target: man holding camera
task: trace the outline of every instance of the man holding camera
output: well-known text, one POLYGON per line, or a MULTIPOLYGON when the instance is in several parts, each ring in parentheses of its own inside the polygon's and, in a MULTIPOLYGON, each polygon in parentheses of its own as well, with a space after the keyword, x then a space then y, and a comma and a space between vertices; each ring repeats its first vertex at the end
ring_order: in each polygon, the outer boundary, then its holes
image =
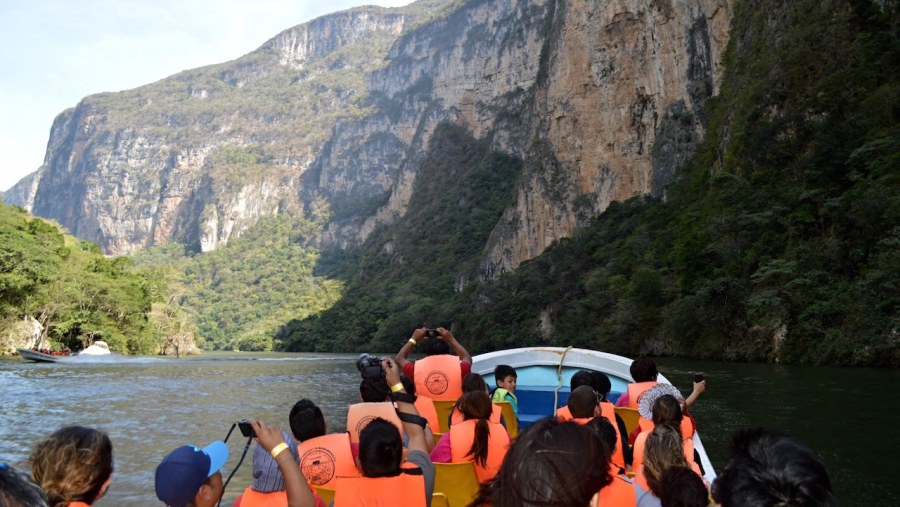
POLYGON ((434 400, 445 401, 456 401, 462 394, 462 379, 471 372, 472 356, 455 338, 450 331, 443 328, 431 329, 423 327, 415 330, 409 340, 400 350, 394 360, 402 369, 404 375, 414 380, 417 392, 434 400), (414 361, 409 361, 408 356, 420 343, 427 357, 414 361), (457 356, 450 354, 451 347, 457 356))

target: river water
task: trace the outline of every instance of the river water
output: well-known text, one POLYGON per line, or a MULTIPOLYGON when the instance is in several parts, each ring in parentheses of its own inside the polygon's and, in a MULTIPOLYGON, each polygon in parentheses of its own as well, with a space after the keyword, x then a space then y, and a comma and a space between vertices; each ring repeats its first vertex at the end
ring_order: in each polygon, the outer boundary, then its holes
MULTIPOLYGON (((233 422, 251 416, 276 424, 289 432, 287 417, 292 405, 301 398, 311 398, 321 407, 332 431, 344 429, 346 406, 356 400, 359 377, 354 365, 356 355, 298 354, 221 354, 184 359, 128 358, 69 364, 33 364, 16 359, 0 360, 0 460, 27 469, 27 455, 33 444, 61 426, 75 424, 102 428, 112 437, 115 455, 115 473, 109 493, 96 506, 159 506, 153 491, 154 466, 171 450, 183 444, 203 445, 225 436, 233 422)), ((705 445, 715 467, 720 469, 726 460, 728 438, 736 429, 758 425, 777 428, 801 439, 817 451, 829 470, 841 505, 900 505, 900 483, 897 479, 900 447, 900 395, 892 389, 900 384, 900 371, 722 363, 666 358, 659 360, 660 370, 676 385, 687 393, 694 371, 705 371, 708 388, 693 410, 705 445)), ((224 506, 251 483, 252 449, 226 491, 224 506)), ((232 454, 225 472, 237 465, 245 440, 236 429, 228 443, 232 454)))

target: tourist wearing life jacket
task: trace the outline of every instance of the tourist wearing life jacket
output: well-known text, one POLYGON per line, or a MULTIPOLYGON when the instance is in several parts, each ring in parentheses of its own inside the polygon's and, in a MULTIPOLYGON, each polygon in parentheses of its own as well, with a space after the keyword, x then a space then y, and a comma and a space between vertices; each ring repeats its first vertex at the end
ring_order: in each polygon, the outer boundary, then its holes
POLYGON ((600 490, 611 481, 609 466, 601 466, 609 461, 609 450, 589 427, 569 422, 559 422, 556 418, 548 417, 539 420, 525 429, 506 455, 503 465, 493 481, 483 484, 471 506, 518 507, 525 505, 539 505, 549 507, 581 507, 596 506, 600 490))
POLYGON ((300 469, 307 480, 312 485, 333 488, 337 477, 360 477, 352 451, 348 432, 326 434, 327 426, 322 412, 311 400, 303 399, 295 404, 290 413, 289 420, 293 435, 299 442, 298 446, 300 469))
MULTIPOLYGON (((607 414, 608 418, 603 416, 599 401, 600 397, 591 386, 583 385, 576 388, 568 397, 567 404, 569 411, 573 417, 573 421, 580 424, 586 424, 596 417, 603 417, 607 419, 611 418, 610 424, 615 420, 615 414, 607 414)), ((621 438, 617 440, 615 445, 611 451, 610 461, 618 467, 624 469, 626 465, 621 438)))
MULTIPOLYGON (((642 395, 649 389, 657 384, 658 371, 655 361, 647 357, 643 356, 632 362, 629 369, 631 375, 634 382, 628 385, 625 392, 616 400, 615 406, 637 409, 642 395)), ((706 383, 704 379, 699 382, 694 382, 692 392, 685 401, 685 409, 688 410, 692 407, 701 394, 705 391, 706 383)))
POLYGON ((633 465, 635 469, 641 464, 645 450, 646 440, 649 434, 655 426, 666 425, 677 429, 682 437, 682 444, 685 457, 689 462, 699 464, 699 454, 695 451, 692 438, 693 430, 688 419, 683 417, 681 409, 682 401, 671 394, 659 394, 665 392, 678 392, 675 388, 666 384, 661 384, 646 394, 641 403, 641 407, 643 411, 641 428, 646 428, 636 437, 633 449, 633 465), (648 413, 646 405, 653 401, 652 412, 648 413), (652 417, 650 421, 646 421, 645 415, 652 417))
MULTIPOLYGON (((253 467, 252 475, 254 479, 253 484, 245 489, 243 493, 234 500, 233 507, 287 507, 288 501, 284 478, 275 459, 261 446, 257 444, 253 451, 252 463, 253 467)), ((299 465, 299 456, 297 442, 285 432, 281 432, 287 447, 293 464, 299 465)), ((316 507, 325 507, 325 503, 313 492, 316 507)))
MULTIPOLYGON (((597 506, 628 507, 659 507, 659 500, 648 491, 639 486, 626 476, 624 469, 609 461, 610 473, 614 480, 608 485, 600 490, 597 506)), ((595 417, 588 424, 596 433, 609 450, 614 448, 619 438, 619 432, 605 417, 595 417)))
POLYGON ((434 466, 427 453, 424 428, 427 423, 416 411, 412 398, 406 392, 400 380, 400 366, 392 360, 386 359, 381 362, 392 393, 392 398, 396 402, 408 440, 407 464, 403 466, 403 447, 401 433, 390 423, 382 419, 376 419, 363 428, 360 435, 359 460, 362 478, 340 478, 336 481, 334 507, 373 507, 387 505, 418 507, 430 506, 434 483, 434 466))
MULTIPOLYGON (((176 506, 213 507, 219 503, 224 492, 221 470, 228 458, 228 447, 222 442, 215 442, 202 449, 192 446, 182 446, 169 453, 156 468, 155 477, 155 487, 157 498, 167 505, 176 506)), ((314 507, 316 503, 313 493, 301 474, 282 432, 275 426, 268 425, 261 421, 250 420, 257 443, 274 459, 282 475, 287 498, 286 507, 314 507)))
POLYGON ((403 426, 396 412, 394 405, 390 400, 392 394, 385 378, 363 378, 360 384, 360 403, 349 405, 347 416, 347 430, 350 435, 351 444, 358 444, 361 430, 370 422, 376 418, 382 418, 392 423, 402 432, 403 426))
POLYGON ((489 421, 493 405, 485 393, 476 391, 464 394, 458 401, 457 405, 465 420, 454 425, 440 439, 431 454, 432 461, 438 463, 451 463, 473 462, 479 482, 483 483, 492 479, 497 473, 509 448, 511 441, 509 434, 501 425, 489 421))
POLYGON ((643 488, 652 492, 655 496, 659 495, 661 477, 665 470, 671 467, 678 466, 689 468, 702 478, 702 473, 697 464, 687 459, 684 454, 681 435, 678 429, 666 424, 662 424, 655 427, 648 435, 642 463, 635 468, 634 482, 643 488))
MULTIPOLYGON (((483 392, 490 397, 490 392, 489 387, 480 374, 474 373, 469 373, 463 380, 462 389, 464 394, 471 392, 483 392)), ((506 429, 506 423, 502 416, 502 408, 498 405, 492 403, 492 411, 489 422, 501 424, 506 429)), ((449 428, 463 421, 464 417, 455 404, 451 409, 449 416, 449 428)))
POLYGON ((423 327, 415 330, 409 340, 400 350, 395 359, 402 369, 404 375, 414 380, 418 393, 439 401, 456 401, 462 394, 462 379, 471 372, 472 357, 468 352, 455 338, 450 331, 443 328, 432 330, 423 327), (411 362, 408 357, 419 343, 427 357, 411 362), (451 347, 458 356, 451 355, 451 347))
MULTIPOLYGON (((613 458, 616 463, 623 467, 632 465, 632 453, 627 439, 628 435, 626 426, 623 419, 615 412, 613 404, 606 400, 606 395, 611 391, 611 383, 607 375, 598 371, 580 370, 573 375, 570 384, 570 392, 581 386, 590 386, 594 391, 600 410, 600 415, 607 419, 616 428, 619 435, 620 443, 614 446, 613 458)), ((557 417, 562 421, 571 420, 572 416, 569 409, 567 405, 557 409, 557 417)))
POLYGON ((498 365, 494 372, 496 387, 492 395, 491 401, 495 403, 502 402, 509 402, 517 419, 518 417, 518 401, 515 394, 517 383, 517 375, 515 369, 508 365, 498 365))
POLYGON ((32 480, 43 489, 51 506, 87 507, 99 500, 107 491, 112 480, 113 462, 113 451, 111 441, 106 433, 96 429, 80 426, 69 426, 58 430, 37 444, 32 451, 30 457, 32 480))

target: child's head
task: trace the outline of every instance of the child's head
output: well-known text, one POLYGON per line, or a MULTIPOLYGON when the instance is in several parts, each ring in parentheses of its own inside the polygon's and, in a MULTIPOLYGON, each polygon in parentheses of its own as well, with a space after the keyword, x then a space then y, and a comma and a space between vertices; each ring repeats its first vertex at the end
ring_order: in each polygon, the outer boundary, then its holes
POLYGON ((515 369, 508 365, 498 365, 495 369, 494 376, 495 374, 495 380, 497 387, 503 388, 515 393, 517 376, 515 369))

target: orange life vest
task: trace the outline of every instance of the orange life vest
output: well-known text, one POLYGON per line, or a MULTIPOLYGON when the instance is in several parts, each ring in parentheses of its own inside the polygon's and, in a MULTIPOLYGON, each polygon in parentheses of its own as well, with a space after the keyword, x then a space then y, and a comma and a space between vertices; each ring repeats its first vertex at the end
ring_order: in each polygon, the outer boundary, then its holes
POLYGON ((300 468, 302 473, 311 484, 324 487, 333 488, 333 484, 337 477, 359 477, 360 473, 356 466, 351 450, 349 434, 345 432, 325 435, 307 440, 298 445, 298 450, 300 457, 300 468))
POLYGON ((640 398, 643 393, 657 384, 656 380, 647 382, 633 383, 627 385, 628 401, 628 407, 630 408, 637 409, 640 398))
MULTIPOLYGON (((636 439, 633 448, 633 457, 632 468, 637 469, 643 462, 646 444, 646 440, 650 432, 646 431, 639 434, 636 439)), ((694 457, 694 447, 692 438, 683 438, 682 442, 684 455, 688 463, 695 464, 694 457)))
POLYGON ((414 364, 414 379, 417 394, 421 394, 439 401, 456 401, 462 394, 462 381, 459 357, 448 354, 438 354, 417 360, 414 364))
MULTIPOLYGON (((499 424, 488 422, 489 433, 487 458, 484 467, 475 462, 475 469, 479 482, 484 483, 493 478, 497 473, 509 448, 510 439, 506 429, 499 424)), ((469 452, 475 439, 475 431, 477 420, 470 419, 452 426, 449 431, 450 435, 451 461, 455 463, 473 461, 474 457, 469 452)))
MULTIPOLYGON (((694 432, 694 428, 690 418, 685 416, 682 419, 680 426, 680 430, 683 438, 691 438, 694 432)), ((655 426, 653 422, 639 415, 638 423, 642 432, 650 432, 655 426)))
MULTIPOLYGON (((489 419, 491 423, 501 424, 502 408, 498 405, 492 403, 492 413, 489 419)), ((451 412, 450 426, 460 423, 464 421, 464 416, 461 411, 460 411, 454 407, 451 412)))
POLYGON ((392 402, 366 402, 350 405, 347 416, 347 429, 350 435, 350 443, 359 443, 359 435, 363 428, 376 418, 382 418, 394 424, 403 436, 403 428, 402 423, 397 415, 396 410, 392 402))
POLYGON ((263 493, 253 490, 252 487, 248 487, 244 491, 241 497, 240 507, 288 507, 287 491, 279 491, 268 493, 263 493))
POLYGON ((336 483, 334 503, 334 507, 392 507, 397 506, 426 507, 425 478, 420 474, 410 473, 406 471, 419 471, 418 467, 408 468, 404 467, 404 471, 393 477, 369 478, 365 477, 355 478, 339 478, 336 483))
POLYGON ((612 476, 612 482, 600 490, 598 505, 602 506, 621 507, 632 507, 637 505, 637 495, 632 482, 618 474, 618 469, 614 466, 610 466, 610 473, 612 476))
POLYGON ((417 394, 416 400, 414 404, 419 415, 427 420, 429 426, 433 432, 438 432, 440 427, 437 412, 432 399, 428 397, 417 394))
POLYGON ((67 504, 67 507, 90 507, 90 504, 78 501, 74 501, 67 504))
POLYGON ((571 421, 573 418, 569 409, 568 406, 563 406, 558 408, 556 412, 557 419, 561 422, 571 421))

